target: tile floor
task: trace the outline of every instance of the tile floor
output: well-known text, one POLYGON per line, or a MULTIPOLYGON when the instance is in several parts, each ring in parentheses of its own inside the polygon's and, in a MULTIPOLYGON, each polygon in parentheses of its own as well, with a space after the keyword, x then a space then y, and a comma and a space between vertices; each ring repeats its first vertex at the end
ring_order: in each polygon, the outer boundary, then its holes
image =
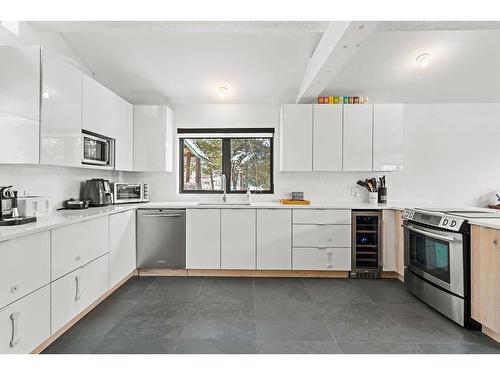
POLYGON ((104 301, 49 347, 43 353, 287 353, 500 353, 500 345, 479 332, 465 329, 448 320, 406 292, 402 284, 396 280, 301 279, 178 277, 134 277, 104 301))

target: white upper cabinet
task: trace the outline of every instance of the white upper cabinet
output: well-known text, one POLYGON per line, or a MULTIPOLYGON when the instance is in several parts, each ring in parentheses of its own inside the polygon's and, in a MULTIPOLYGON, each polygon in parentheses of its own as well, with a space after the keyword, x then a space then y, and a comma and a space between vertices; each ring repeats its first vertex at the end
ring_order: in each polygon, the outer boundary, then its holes
POLYGON ((0 46, 0 163, 14 163, 39 164, 39 138, 40 124, 39 120, 40 98, 40 46, 0 46))
POLYGON ((321 105, 315 104, 313 107, 313 171, 342 171, 342 105, 321 105))
POLYGON ((115 169, 123 171, 133 171, 133 106, 119 96, 115 96, 114 101, 115 115, 113 123, 115 128, 114 132, 115 134, 115 169))
POLYGON ((158 171, 169 172, 173 171, 173 159, 174 113, 168 106, 135 105, 134 110, 134 171, 158 171))
POLYGON ((372 157, 373 149, 372 145, 373 125, 373 105, 369 104, 346 104, 342 106, 344 111, 343 128, 343 171, 372 171, 372 157))
POLYGON ((82 129, 115 139, 115 128, 113 124, 115 113, 115 94, 94 79, 84 74, 83 73, 82 82, 82 129))
POLYGON ((59 56, 43 51, 42 97, 40 139, 41 148, 40 159, 41 164, 68 166, 77 167, 81 166, 81 136, 82 96, 82 72, 59 56))
POLYGON ((286 104, 282 106, 281 113, 280 146, 280 171, 311 171, 313 166, 312 160, 313 154, 312 150, 313 144, 313 124, 312 105, 304 104, 286 104))
POLYGON ((403 104, 374 104, 373 125, 373 171, 400 171, 403 167, 403 151, 404 147, 403 128, 403 104))

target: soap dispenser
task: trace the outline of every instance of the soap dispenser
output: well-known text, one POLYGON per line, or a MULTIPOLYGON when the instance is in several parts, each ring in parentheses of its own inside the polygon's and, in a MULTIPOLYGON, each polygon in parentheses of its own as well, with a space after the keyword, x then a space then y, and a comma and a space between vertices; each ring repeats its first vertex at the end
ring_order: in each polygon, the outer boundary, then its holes
POLYGON ((251 192, 249 187, 246 193, 246 198, 248 203, 251 203, 251 192))

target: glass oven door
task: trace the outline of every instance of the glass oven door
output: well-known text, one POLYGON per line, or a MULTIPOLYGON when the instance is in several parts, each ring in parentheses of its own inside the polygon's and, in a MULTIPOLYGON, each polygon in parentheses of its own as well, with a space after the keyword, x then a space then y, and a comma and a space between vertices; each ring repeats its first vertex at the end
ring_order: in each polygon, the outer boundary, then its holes
POLYGON ((454 233, 437 229, 433 229, 410 222, 404 225, 405 231, 405 264, 407 269, 427 280, 451 292, 461 296, 464 296, 464 290, 463 235, 460 233, 454 233))
POLYGON ((116 190, 115 195, 115 200, 117 203, 122 202, 141 202, 143 197, 142 196, 142 184, 122 184, 118 183, 114 185, 116 190))

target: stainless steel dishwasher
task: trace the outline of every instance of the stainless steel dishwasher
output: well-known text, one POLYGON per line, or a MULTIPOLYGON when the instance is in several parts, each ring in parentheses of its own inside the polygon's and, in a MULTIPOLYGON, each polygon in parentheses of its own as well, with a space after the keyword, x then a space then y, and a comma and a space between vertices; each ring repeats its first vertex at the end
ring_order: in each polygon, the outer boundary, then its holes
POLYGON ((137 268, 144 268, 184 269, 186 264, 185 251, 185 210, 159 209, 139 209, 137 212, 137 268))

